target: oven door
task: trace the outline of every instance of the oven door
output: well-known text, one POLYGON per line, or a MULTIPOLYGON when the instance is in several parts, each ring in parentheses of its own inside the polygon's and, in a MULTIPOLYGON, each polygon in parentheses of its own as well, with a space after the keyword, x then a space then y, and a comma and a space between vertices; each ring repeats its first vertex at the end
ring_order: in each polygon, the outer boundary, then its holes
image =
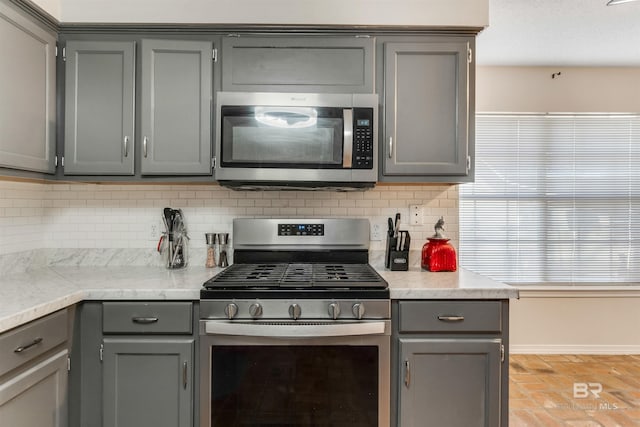
POLYGON ((200 324, 201 389, 200 387, 200 427, 263 426, 315 426, 386 427, 390 426, 390 321, 334 322, 236 322, 202 320, 200 324))

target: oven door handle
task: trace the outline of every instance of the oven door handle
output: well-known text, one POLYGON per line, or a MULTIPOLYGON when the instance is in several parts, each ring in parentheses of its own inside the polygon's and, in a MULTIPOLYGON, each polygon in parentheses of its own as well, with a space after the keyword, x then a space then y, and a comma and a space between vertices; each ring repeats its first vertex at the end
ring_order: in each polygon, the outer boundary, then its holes
POLYGON ((351 336, 374 335, 384 335, 386 330, 386 321, 375 322, 310 324, 291 322, 242 323, 218 321, 205 322, 205 334, 211 334, 256 337, 285 338, 309 338, 332 337, 351 336))

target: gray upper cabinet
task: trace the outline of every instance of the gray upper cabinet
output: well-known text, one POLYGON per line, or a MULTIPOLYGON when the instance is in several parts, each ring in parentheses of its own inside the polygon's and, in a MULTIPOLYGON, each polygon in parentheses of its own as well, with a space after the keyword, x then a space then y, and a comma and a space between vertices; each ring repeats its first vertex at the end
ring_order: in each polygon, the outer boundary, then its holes
POLYGON ((69 175, 134 175, 134 114, 135 42, 77 41, 69 41, 66 46, 65 156, 64 174, 69 175))
POLYGON ((8 1, 2 0, 0 4, 0 49, 3 58, 0 63, 0 167, 4 167, 49 173, 54 173, 56 114, 55 84, 56 76, 56 33, 46 29, 16 10, 8 1))
POLYGON ((399 405, 399 426, 406 427, 496 427, 500 426, 500 401, 501 341, 497 339, 408 339, 400 338, 401 379, 399 405))
POLYGON ((469 141, 472 131, 470 124, 470 40, 443 39, 439 40, 427 40, 414 42, 392 41, 384 42, 384 138, 381 142, 382 181, 427 181, 438 176, 443 177, 445 181, 458 182, 456 177, 468 175, 470 166, 470 146, 469 141))
POLYGON ((374 93, 374 38, 336 37, 278 37, 274 36, 254 37, 226 37, 222 43, 222 87, 224 91, 293 92, 327 93, 374 93))
POLYGON ((142 65, 141 90, 141 174, 146 175, 203 175, 212 173, 211 161, 212 139, 211 131, 212 73, 212 41, 162 40, 145 40, 141 42, 142 65))

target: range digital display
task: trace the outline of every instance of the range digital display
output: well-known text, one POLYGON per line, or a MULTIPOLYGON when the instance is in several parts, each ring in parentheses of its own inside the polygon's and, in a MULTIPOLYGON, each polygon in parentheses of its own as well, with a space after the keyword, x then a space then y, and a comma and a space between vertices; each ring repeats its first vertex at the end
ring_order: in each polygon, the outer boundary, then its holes
POLYGON ((324 224, 278 224, 278 236, 324 236, 324 224))

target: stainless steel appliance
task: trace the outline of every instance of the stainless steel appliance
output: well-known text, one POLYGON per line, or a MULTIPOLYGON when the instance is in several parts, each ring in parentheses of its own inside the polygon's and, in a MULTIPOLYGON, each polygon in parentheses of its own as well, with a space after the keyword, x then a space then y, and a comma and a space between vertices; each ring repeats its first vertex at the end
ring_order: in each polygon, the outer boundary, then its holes
POLYGON ((247 426, 321 426, 388 427, 390 423, 390 305, 388 285, 368 263, 369 221, 360 219, 235 219, 233 227, 234 264, 203 285, 200 304, 200 427, 247 426))
POLYGON ((217 97, 216 120, 216 157, 215 178, 222 185, 237 188, 268 188, 277 187, 306 189, 319 187, 356 188, 373 188, 378 176, 377 136, 378 96, 373 94, 331 94, 218 92, 217 97))

